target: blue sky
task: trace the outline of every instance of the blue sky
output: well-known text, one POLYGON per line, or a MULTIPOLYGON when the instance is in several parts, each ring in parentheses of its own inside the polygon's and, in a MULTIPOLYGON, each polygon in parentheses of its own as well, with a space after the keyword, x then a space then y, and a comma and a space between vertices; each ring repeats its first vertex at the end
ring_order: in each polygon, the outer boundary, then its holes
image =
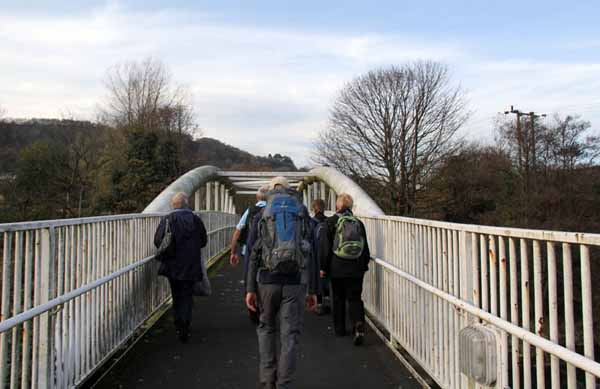
POLYGON ((579 113, 596 127, 600 122, 600 5, 598 1, 378 1, 294 1, 126 1, 3 1, 0 10, 0 105, 10 117, 52 117, 71 116, 92 119, 106 95, 102 81, 110 65, 151 56, 161 59, 170 69, 175 80, 190 87, 199 122, 205 133, 258 154, 281 152, 290 155, 300 164, 307 163, 315 135, 327 124, 328 110, 337 92, 348 80, 370 69, 420 59, 437 60, 449 65, 455 82, 466 90, 473 116, 462 132, 470 140, 491 141, 494 115, 512 104, 526 111, 579 113))

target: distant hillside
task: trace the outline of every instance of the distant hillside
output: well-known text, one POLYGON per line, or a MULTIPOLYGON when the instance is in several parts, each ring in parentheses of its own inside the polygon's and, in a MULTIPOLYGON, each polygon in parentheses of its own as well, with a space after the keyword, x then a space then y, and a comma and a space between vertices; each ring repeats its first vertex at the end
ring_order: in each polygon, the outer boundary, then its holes
MULTIPOLYGON (((86 121, 45 119, 32 119, 28 120, 20 120, 0 121, 0 176, 14 173, 21 150, 37 141, 43 141, 60 145, 66 145, 77 136, 101 137, 110 130, 100 125, 86 121)), ((277 154, 265 157, 253 155, 249 153, 211 138, 202 138, 194 140, 186 137, 183 147, 183 156, 182 161, 184 168, 188 169, 202 165, 211 165, 230 170, 253 170, 296 171, 297 169, 290 157, 277 154)))
POLYGON ((31 119, 29 120, 0 121, 0 175, 14 173, 19 157, 20 151, 33 143, 37 141, 42 141, 59 144, 67 144, 79 134, 83 134, 87 136, 98 136, 98 133, 106 131, 103 127, 90 122, 85 121, 42 119, 31 119))
POLYGON ((202 138, 195 140, 186 142, 184 155, 191 160, 183 161, 190 167, 205 165, 212 165, 229 170, 237 170, 246 171, 250 170, 261 171, 296 171, 297 169, 294 163, 290 157, 277 154, 265 157, 261 156, 256 156, 235 147, 226 144, 212 138, 202 138))

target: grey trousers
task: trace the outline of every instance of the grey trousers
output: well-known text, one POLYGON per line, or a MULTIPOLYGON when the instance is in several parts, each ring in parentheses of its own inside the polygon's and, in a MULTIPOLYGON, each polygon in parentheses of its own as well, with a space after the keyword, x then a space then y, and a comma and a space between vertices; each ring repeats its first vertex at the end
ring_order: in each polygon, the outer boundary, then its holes
POLYGON ((260 312, 260 322, 257 328, 260 361, 259 370, 260 381, 264 384, 276 383, 278 389, 287 389, 291 387, 292 379, 296 369, 299 350, 299 339, 303 325, 304 305, 306 293, 306 285, 292 285, 258 284, 258 300, 260 312), (280 345, 279 360, 277 360, 277 330, 276 326, 278 316, 280 323, 280 345))

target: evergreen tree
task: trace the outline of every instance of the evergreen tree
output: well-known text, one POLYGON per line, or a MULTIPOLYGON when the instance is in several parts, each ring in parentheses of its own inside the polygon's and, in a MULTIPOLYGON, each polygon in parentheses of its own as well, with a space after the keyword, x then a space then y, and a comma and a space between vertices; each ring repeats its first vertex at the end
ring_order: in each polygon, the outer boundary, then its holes
POLYGON ((124 168, 115 170, 113 174, 113 205, 118 212, 140 212, 173 180, 177 177, 179 162, 179 158, 177 150, 177 145, 173 140, 161 138, 157 133, 150 132, 136 131, 127 135, 127 155, 124 168))

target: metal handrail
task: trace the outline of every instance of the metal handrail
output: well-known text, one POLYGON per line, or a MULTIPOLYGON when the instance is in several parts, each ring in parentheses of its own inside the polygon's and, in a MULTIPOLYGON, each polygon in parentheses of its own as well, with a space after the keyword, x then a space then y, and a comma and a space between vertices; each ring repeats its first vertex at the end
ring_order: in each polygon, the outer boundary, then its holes
MULTIPOLYGON (((0 223, 0 232, 9 232, 20 231, 44 228, 69 226, 93 223, 139 219, 144 218, 149 218, 166 215, 169 212, 156 212, 154 213, 143 213, 125 214, 87 217, 63 219, 59 219, 10 223, 0 223)), ((207 213, 214 214, 230 215, 230 213, 219 211, 199 211, 194 213, 201 214, 207 213)))
POLYGON ((469 313, 507 332, 516 336, 532 345, 538 347, 544 351, 595 375, 600 378, 600 363, 585 357, 558 344, 552 342, 530 331, 524 329, 485 311, 473 305, 429 284, 424 282, 413 276, 401 270, 389 263, 379 258, 371 258, 378 264, 425 290, 443 299, 456 307, 469 313))
MULTIPOLYGON (((151 255, 133 264, 128 265, 121 269, 67 293, 57 297, 43 304, 9 318, 0 322, 0 333, 5 332, 20 324, 66 303, 71 300, 103 285, 149 262, 156 257, 151 255)), ((207 236, 227 229, 235 228, 235 225, 230 225, 207 232, 207 236)))
POLYGON ((45 228, 69 226, 92 223, 115 221, 130 220, 144 218, 150 218, 158 216, 162 216, 166 213, 151 213, 145 214, 138 213, 134 214, 126 214, 116 215, 98 216, 77 218, 61 219, 35 221, 31 221, 12 223, 4 223, 0 224, 0 232, 9 232, 29 230, 45 228))
POLYGON ((399 221, 408 224, 438 228, 441 228, 480 234, 487 234, 506 237, 531 239, 558 242, 581 244, 585 244, 600 245, 600 234, 594 233, 571 232, 534 229, 529 229, 509 227, 501 227, 481 225, 457 223, 397 216, 380 215, 382 216, 365 215, 363 216, 375 219, 393 221, 399 221))
POLYGON ((400 345, 441 387, 456 389, 475 384, 460 372, 459 362, 461 353, 458 334, 462 328, 483 320, 498 333, 498 387, 544 388, 547 380, 554 387, 575 388, 578 384, 577 368, 585 375, 586 388, 594 388, 600 371, 594 348, 594 290, 591 277, 591 254, 600 248, 600 235, 471 225, 389 216, 362 216, 367 232, 371 255, 376 258, 376 270, 366 274, 364 292, 365 308, 389 331, 391 343, 400 345), (548 355, 551 363, 547 366, 545 360, 548 355), (578 310, 582 314, 575 320, 578 310), (575 344, 584 345, 580 350, 575 344))
MULTIPOLYGON (((168 283, 156 276, 158 265, 153 259, 155 251, 153 240, 155 230, 165 212, 159 213, 123 215, 18 223, 0 225, 0 316, 0 387, 72 387, 83 381, 128 339, 156 311, 162 309, 170 296, 168 283)), ((237 219, 236 215, 215 211, 199 212, 207 229, 208 241, 202 255, 209 263, 228 247, 237 219)))

